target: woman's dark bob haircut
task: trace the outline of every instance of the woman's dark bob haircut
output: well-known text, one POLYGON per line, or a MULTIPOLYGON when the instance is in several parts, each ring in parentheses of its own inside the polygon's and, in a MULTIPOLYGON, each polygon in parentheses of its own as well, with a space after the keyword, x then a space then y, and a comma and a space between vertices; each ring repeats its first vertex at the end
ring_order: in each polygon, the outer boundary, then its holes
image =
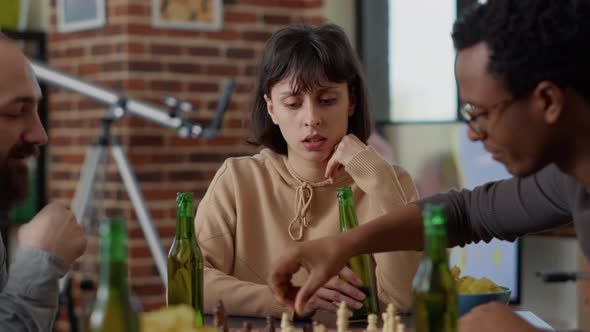
POLYGON ((371 121, 367 103, 367 94, 364 79, 356 56, 344 32, 337 25, 327 24, 319 27, 304 25, 289 26, 274 33, 268 41, 266 45, 261 63, 258 68, 259 73, 253 106, 250 119, 250 131, 249 144, 262 145, 280 154, 287 155, 287 144, 280 131, 279 127, 273 123, 267 111, 264 95, 270 96, 271 88, 277 83, 285 78, 292 77, 295 94, 300 91, 311 92, 322 86, 322 82, 347 83, 351 100, 354 104, 355 111, 349 118, 347 133, 356 135, 362 142, 366 143, 371 131, 371 121))

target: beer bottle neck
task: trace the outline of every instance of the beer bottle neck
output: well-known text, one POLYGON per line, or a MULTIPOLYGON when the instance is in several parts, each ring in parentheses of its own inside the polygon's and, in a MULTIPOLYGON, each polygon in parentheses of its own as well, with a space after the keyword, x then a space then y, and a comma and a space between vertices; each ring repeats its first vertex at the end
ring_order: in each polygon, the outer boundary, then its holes
POLYGON ((192 200, 190 203, 186 202, 183 204, 179 204, 177 212, 176 234, 175 237, 177 239, 192 239, 194 236, 194 227, 193 223, 194 217, 192 204, 192 200))
POLYGON ((123 230, 112 230, 107 235, 102 237, 101 242, 101 262, 99 288, 119 289, 123 290, 127 290, 127 254, 126 237, 123 230))
POLYGON ((339 205, 339 211, 340 231, 344 232, 351 229, 357 226, 358 225, 354 208, 353 206, 339 205))
POLYGON ((357 226, 358 224, 353 201, 352 192, 350 187, 342 187, 337 189, 337 194, 339 210, 340 231, 344 232, 357 226))
POLYGON ((105 264, 101 264, 101 271, 100 275, 99 288, 106 288, 122 292, 126 292, 128 287, 127 282, 127 264, 123 262, 112 262, 105 264))
POLYGON ((441 263, 447 262, 448 259, 446 250, 447 248, 447 242, 446 231, 443 225, 431 225, 425 227, 425 254, 431 261, 441 263))

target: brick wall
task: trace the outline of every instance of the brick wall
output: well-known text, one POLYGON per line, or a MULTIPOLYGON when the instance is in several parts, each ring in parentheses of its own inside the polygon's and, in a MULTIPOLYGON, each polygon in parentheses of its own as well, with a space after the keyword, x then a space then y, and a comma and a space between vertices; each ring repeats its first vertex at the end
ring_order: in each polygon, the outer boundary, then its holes
MULTIPOLYGON (((222 31, 206 32, 154 29, 150 25, 151 6, 148 0, 107 0, 107 24, 102 28, 89 31, 63 34, 56 32, 55 0, 52 0, 49 36, 49 54, 51 66, 82 78, 158 104, 164 96, 171 95, 190 101, 198 111, 188 118, 195 122, 206 123, 210 120, 225 77, 233 77, 237 84, 220 136, 209 141, 179 139, 173 130, 161 127, 132 116, 120 120, 113 127, 115 136, 119 137, 138 178, 147 204, 162 239, 162 246, 167 250, 171 244, 175 229, 175 194, 179 191, 194 191, 198 200, 203 195, 216 170, 226 157, 253 153, 254 149, 245 143, 246 131, 245 125, 254 83, 255 66, 260 57, 264 42, 273 31, 286 24, 303 22, 320 23, 323 19, 323 0, 225 0, 224 5, 224 22, 222 31)), ((48 189, 50 200, 69 204, 72 200, 87 147, 100 133, 100 119, 106 110, 101 105, 67 91, 53 88, 50 92, 48 189)), ((111 162, 104 188, 104 206, 108 215, 121 216, 127 220, 129 227, 130 281, 132 290, 147 311, 165 304, 164 291, 150 253, 124 188, 111 162)), ((68 331, 63 311, 55 328, 59 331, 68 331)), ((94 241, 88 250, 91 254, 97 252, 94 241)))

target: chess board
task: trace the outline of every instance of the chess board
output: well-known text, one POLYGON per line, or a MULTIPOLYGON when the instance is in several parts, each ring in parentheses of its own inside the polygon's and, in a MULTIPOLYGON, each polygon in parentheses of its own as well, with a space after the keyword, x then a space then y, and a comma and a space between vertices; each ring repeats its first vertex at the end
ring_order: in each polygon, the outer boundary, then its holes
POLYGON ((334 324, 308 321, 291 321, 290 314, 284 312, 280 321, 269 317, 265 319, 260 318, 242 317, 235 317, 227 316, 222 303, 219 303, 212 316, 212 320, 207 323, 224 332, 232 332, 236 331, 249 332, 343 332, 355 331, 378 332, 407 332, 412 330, 407 327, 410 326, 409 317, 396 314, 395 309, 393 305, 389 305, 386 311, 382 313, 380 318, 375 314, 369 314, 367 322, 350 322, 349 319, 351 313, 343 302, 339 306, 334 324))

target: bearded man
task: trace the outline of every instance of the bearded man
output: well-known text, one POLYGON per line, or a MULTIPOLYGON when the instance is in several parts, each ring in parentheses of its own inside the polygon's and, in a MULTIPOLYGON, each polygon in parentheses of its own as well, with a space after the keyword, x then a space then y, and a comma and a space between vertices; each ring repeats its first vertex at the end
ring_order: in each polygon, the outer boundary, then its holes
MULTIPOLYGON (((82 229, 71 212, 60 204, 53 203, 46 206, 28 223, 20 227, 18 234, 18 247, 9 272, 6 267, 7 260, 5 247, 0 238, 0 324, 2 331, 51 331, 58 306, 58 280, 66 273, 73 261, 82 255, 86 247, 86 239, 82 229)), ((0 34, 0 212, 5 212, 26 197, 28 185, 26 159, 36 155, 39 146, 47 143, 47 135, 41 123, 38 113, 38 104, 42 96, 40 88, 24 55, 10 40, 0 34)))

